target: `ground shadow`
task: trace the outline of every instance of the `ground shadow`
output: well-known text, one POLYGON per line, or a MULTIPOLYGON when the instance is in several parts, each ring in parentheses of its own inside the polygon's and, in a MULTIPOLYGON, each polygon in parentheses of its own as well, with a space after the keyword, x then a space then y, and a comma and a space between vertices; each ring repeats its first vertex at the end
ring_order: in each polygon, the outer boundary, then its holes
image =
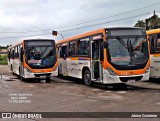
POLYGON ((157 83, 155 84, 160 84, 160 78, 151 78, 146 82, 157 83))
MULTIPOLYGON (((109 91, 144 91, 149 90, 153 91, 154 90, 159 90, 160 92, 160 89, 157 89, 138 86, 126 84, 109 84, 105 85, 103 84, 95 83, 90 87, 92 88, 96 88, 109 91)), ((76 84, 85 86, 83 81, 82 79, 78 79, 73 77, 65 76, 61 76, 57 78, 63 79, 66 81, 64 82, 57 82, 59 83, 63 83, 76 84)), ((159 83, 157 79, 156 81, 154 80, 150 80, 145 82, 148 82, 160 84, 160 81, 159 83)), ((57 83, 56 81, 55 83, 57 83)))

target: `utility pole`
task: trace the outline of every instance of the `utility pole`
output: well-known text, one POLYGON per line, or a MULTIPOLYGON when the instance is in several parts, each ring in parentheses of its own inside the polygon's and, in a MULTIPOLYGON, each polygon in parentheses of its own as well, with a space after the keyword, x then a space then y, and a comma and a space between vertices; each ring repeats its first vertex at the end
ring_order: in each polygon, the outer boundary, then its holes
POLYGON ((154 9, 153 18, 153 23, 154 23, 153 27, 155 30, 156 24, 155 26, 156 22, 156 16, 155 11, 154 9))

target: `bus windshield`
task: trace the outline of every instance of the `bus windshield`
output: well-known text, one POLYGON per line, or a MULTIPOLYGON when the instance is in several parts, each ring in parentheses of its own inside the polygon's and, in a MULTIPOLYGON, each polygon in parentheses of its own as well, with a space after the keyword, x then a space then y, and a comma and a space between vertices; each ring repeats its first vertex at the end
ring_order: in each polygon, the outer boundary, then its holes
POLYGON ((141 66, 146 64, 148 60, 148 45, 145 37, 144 36, 124 37, 118 36, 112 37, 114 36, 110 37, 109 37, 107 41, 108 41, 107 57, 109 62, 116 68, 119 69, 127 69, 131 68, 136 69, 141 68, 141 66))
POLYGON ((37 69, 49 68, 53 67, 56 61, 56 50, 53 42, 51 41, 43 41, 39 40, 41 41, 26 41, 25 44, 25 60, 26 62, 31 68, 35 69, 39 68, 37 69))

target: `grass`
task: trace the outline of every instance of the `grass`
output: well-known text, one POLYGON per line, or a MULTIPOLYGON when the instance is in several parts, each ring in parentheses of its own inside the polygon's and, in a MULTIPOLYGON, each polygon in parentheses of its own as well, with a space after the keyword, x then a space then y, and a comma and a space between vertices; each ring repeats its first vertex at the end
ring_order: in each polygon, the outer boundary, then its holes
POLYGON ((0 65, 7 65, 9 63, 7 62, 0 62, 0 65))
POLYGON ((0 65, 7 65, 8 63, 7 58, 7 54, 1 54, 0 57, 0 65))

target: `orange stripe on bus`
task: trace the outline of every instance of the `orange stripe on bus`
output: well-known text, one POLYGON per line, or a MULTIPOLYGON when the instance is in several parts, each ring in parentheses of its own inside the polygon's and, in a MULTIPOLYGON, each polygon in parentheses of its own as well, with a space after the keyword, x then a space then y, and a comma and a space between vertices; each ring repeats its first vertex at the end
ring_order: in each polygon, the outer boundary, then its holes
POLYGON ((53 68, 43 69, 31 69, 25 62, 24 64, 24 68, 26 68, 30 69, 31 72, 36 73, 40 73, 45 72, 43 73, 52 72, 57 66, 58 68, 58 62, 57 60, 53 68))
POLYGON ((154 56, 152 57, 160 57, 160 53, 156 54, 150 54, 154 56))

